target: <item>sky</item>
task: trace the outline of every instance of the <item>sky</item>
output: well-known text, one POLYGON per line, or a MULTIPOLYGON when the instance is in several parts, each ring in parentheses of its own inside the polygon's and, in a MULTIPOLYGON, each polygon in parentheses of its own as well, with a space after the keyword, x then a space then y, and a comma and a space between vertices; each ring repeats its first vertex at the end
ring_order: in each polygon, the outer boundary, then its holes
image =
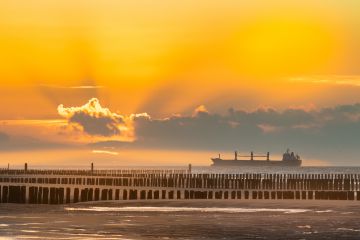
POLYGON ((288 147, 299 153, 308 165, 360 165, 358 146, 360 139, 360 20, 358 0, 329 1, 311 0, 269 0, 240 1, 232 0, 166 1, 154 0, 54 1, 36 0, 32 1, 4 0, 0 2, 0 144, 1 166, 9 163, 20 164, 26 154, 28 162, 41 165, 64 164, 86 164, 95 159, 99 164, 142 165, 210 164, 209 158, 218 153, 229 154, 236 149, 242 152, 272 152, 277 158, 288 147), (64 153, 62 158, 53 158, 60 152, 64 153))

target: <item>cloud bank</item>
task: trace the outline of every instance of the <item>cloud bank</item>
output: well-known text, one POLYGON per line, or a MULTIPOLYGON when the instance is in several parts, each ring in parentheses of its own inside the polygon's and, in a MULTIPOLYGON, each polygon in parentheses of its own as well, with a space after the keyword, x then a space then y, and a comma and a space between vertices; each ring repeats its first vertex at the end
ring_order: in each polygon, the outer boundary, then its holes
POLYGON ((32 150, 51 149, 68 148, 72 148, 73 146, 63 143, 59 143, 48 141, 42 140, 31 136, 27 136, 11 135, 7 133, 1 132, 0 133, 0 151, 21 151, 32 150))
POLYGON ((135 131, 137 138, 136 144, 140 147, 175 149, 192 149, 220 151, 229 151, 237 149, 243 151, 279 152, 289 147, 306 155, 314 158, 340 161, 336 164, 348 164, 358 160, 358 149, 360 141, 360 103, 351 105, 343 105, 329 108, 313 109, 312 110, 289 108, 282 111, 270 108, 262 108, 252 111, 229 109, 227 114, 221 115, 204 111, 195 111, 194 116, 175 116, 164 119, 153 119, 149 118, 135 119, 135 131))
POLYGON ((153 118, 146 114, 133 114, 129 116, 120 115, 102 107, 97 99, 91 99, 85 106, 65 108, 62 104, 58 108, 59 114, 67 119, 69 123, 81 126, 84 132, 89 135, 100 135, 106 138, 101 141, 91 144, 92 147, 110 147, 140 148, 170 150, 202 150, 218 152, 227 152, 233 150, 267 152, 280 152, 289 147, 308 157, 333 161, 341 161, 336 164, 350 164, 358 161, 358 145, 360 141, 360 104, 344 105, 325 108, 288 108, 282 111, 271 108, 259 108, 252 111, 238 110, 231 108, 224 114, 213 113, 204 106, 197 107, 192 114, 187 116, 176 115, 166 118, 153 118), (125 132, 133 137, 132 141, 118 141, 110 138, 115 135, 120 135, 125 132))

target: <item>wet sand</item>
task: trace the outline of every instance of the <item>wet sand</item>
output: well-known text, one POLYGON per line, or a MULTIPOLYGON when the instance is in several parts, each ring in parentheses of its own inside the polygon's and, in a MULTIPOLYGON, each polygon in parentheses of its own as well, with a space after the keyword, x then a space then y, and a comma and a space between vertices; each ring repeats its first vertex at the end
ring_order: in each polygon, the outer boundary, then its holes
POLYGON ((324 201, 215 201, 198 201, 149 201, 145 202, 137 201, 76 204, 68 205, 28 205, 0 204, 0 235, 8 239, 360 239, 360 202, 324 201))

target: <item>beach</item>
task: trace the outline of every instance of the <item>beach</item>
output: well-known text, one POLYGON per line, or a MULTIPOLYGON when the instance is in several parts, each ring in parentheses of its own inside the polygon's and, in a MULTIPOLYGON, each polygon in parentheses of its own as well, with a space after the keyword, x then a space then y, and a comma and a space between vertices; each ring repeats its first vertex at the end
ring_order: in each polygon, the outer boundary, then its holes
POLYGON ((65 205, 29 205, 1 204, 0 209, 0 235, 5 239, 360 239, 360 211, 358 202, 326 201, 273 201, 263 200, 259 201, 231 200, 226 201, 206 200, 192 200, 188 201, 137 201, 107 202, 65 205))

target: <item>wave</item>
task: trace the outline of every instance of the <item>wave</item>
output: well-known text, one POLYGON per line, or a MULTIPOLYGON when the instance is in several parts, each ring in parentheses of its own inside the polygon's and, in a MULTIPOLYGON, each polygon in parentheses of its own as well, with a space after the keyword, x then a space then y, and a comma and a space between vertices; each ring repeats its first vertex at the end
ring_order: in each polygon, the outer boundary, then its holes
POLYGON ((277 212, 290 214, 295 213, 303 213, 313 211, 308 209, 285 209, 279 208, 220 208, 216 207, 210 208, 188 207, 85 207, 66 207, 65 210, 68 211, 80 211, 103 212, 201 212, 205 212, 213 213, 211 212, 234 213, 245 213, 268 212, 277 212))
POLYGON ((360 229, 345 228, 337 228, 337 231, 345 231, 356 232, 360 232, 360 229))
POLYGON ((297 226, 297 228, 304 229, 311 229, 311 226, 309 225, 299 225, 301 226, 297 226))

